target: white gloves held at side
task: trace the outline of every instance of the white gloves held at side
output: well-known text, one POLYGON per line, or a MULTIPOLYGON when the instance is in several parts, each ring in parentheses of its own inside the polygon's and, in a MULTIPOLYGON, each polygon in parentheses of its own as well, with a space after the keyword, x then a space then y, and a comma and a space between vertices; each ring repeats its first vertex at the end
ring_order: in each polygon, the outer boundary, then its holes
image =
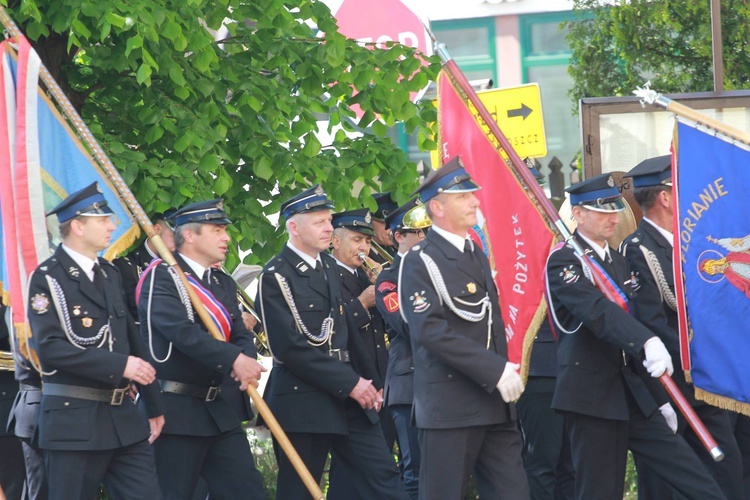
POLYGON ((501 377, 496 386, 500 393, 503 400, 507 403, 515 401, 520 397, 524 390, 524 385, 521 377, 517 371, 520 367, 520 365, 515 363, 507 362, 501 377))
POLYGON ((659 377, 665 372, 671 376, 674 370, 671 356, 662 342, 658 337, 655 336, 648 339, 644 345, 645 359, 643 363, 651 376, 655 378, 659 377))
POLYGON ((667 424, 674 435, 677 432, 678 422, 676 413, 672 407, 670 403, 666 403, 658 408, 659 409, 667 424))

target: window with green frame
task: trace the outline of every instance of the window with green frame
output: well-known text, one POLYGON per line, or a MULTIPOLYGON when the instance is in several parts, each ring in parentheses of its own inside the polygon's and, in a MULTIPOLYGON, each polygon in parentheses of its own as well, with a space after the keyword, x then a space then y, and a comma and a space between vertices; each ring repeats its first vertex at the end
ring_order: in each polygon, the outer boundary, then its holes
POLYGON ((567 70, 571 53, 565 39, 568 30, 560 24, 573 19, 574 14, 569 11, 519 16, 520 28, 522 76, 524 83, 538 83, 540 87, 548 152, 547 157, 537 159, 543 166, 542 174, 549 175, 548 164, 555 155, 563 164, 566 186, 569 182, 570 165, 580 148, 581 143, 578 119, 573 112, 573 104, 567 94, 572 85, 572 80, 568 74, 567 70))

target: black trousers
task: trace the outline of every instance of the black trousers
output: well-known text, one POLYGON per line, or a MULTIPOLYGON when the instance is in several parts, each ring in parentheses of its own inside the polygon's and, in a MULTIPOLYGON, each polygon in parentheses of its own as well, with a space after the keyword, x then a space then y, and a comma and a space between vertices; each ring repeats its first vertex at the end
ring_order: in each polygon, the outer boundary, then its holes
POLYGON ((214 436, 161 435, 155 443, 156 467, 160 486, 166 500, 186 500, 192 498, 199 476, 206 480, 211 500, 230 500, 239 499, 258 500, 266 498, 262 478, 256 467, 245 432, 238 426, 235 430, 214 436))
POLYGON ((684 498, 697 500, 726 499, 719 487, 682 436, 673 434, 658 410, 647 418, 642 414, 634 402, 630 402, 630 421, 622 421, 605 419, 569 412, 565 413, 566 427, 569 433, 575 473, 576 498, 580 500, 601 499, 622 499, 628 448, 638 460, 645 464, 684 498))
POLYGON ((0 486, 5 495, 8 500, 22 500, 25 496, 25 471, 24 458, 20 439, 14 435, 0 436, 0 486))
POLYGON ((26 469, 26 491, 28 496, 28 500, 47 500, 49 493, 44 460, 44 452, 37 446, 31 443, 31 439, 21 438, 26 469))
MULTIPOLYGON (((745 497, 742 474, 743 461, 738 445, 733 433, 729 412, 710 405, 700 405, 693 408, 724 453, 724 459, 718 462, 714 461, 697 436, 678 411, 679 420, 678 433, 682 435, 709 472, 719 485, 725 496, 729 499, 741 499, 745 497)), ((647 466, 637 459, 635 459, 638 475, 638 500, 666 500, 678 497, 667 483, 663 481, 647 466)))
POLYGON ((569 441, 565 426, 563 415, 552 409, 551 405, 556 379, 552 377, 529 377, 523 394, 517 403, 519 417, 523 440, 523 455, 524 465, 528 478, 532 500, 570 500, 574 498, 575 486, 572 460, 569 441))
POLYGON ((112 450, 92 451, 45 450, 44 454, 48 481, 50 485, 49 498, 53 500, 87 499, 96 498, 100 484, 104 484, 111 498, 115 500, 158 500, 162 499, 154 465, 153 447, 145 440, 129 446, 112 450))
POLYGON ((521 437, 517 427, 517 423, 514 421, 509 423, 451 429, 419 429, 421 458, 419 499, 424 500, 444 499, 449 500, 460 500, 465 498, 468 487, 468 480, 471 473, 475 474, 481 499, 496 499, 523 500, 529 498, 529 488, 521 457, 521 437))
MULTIPOLYGON (((352 474, 357 495, 363 498, 383 500, 390 499, 404 500, 408 498, 395 463, 387 447, 379 424, 372 424, 362 412, 348 417, 348 435, 335 434, 287 433, 290 441, 313 477, 320 481, 329 451, 343 464, 348 473, 352 474)), ((310 494, 302 482, 286 455, 274 438, 274 448, 279 468, 277 480, 277 498, 287 500, 309 500, 310 494)))

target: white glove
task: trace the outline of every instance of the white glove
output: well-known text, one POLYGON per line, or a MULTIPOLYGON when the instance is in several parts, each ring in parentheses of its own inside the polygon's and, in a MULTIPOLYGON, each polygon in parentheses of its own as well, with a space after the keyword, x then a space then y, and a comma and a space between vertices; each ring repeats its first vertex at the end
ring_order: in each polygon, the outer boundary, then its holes
POLYGON ((515 363, 507 362, 502 375, 496 386, 501 394, 502 398, 506 403, 517 400, 520 397, 524 390, 524 385, 521 377, 517 372, 521 365, 515 363))
POLYGON ((668 375, 672 375, 674 370, 671 357, 663 343, 658 337, 654 336, 649 339, 644 345, 645 357, 644 365, 652 377, 657 378, 661 376, 666 371, 668 375))
POLYGON ((677 432, 678 422, 676 413, 672 407, 670 403, 666 403, 658 408, 659 409, 666 422, 668 426, 671 430, 674 435, 677 432))

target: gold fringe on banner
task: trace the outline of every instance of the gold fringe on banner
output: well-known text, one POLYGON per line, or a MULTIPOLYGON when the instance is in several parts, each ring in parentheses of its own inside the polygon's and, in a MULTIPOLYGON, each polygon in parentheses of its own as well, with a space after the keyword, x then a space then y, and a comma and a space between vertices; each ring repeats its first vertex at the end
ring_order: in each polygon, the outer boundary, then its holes
POLYGON ((713 406, 743 414, 743 415, 750 416, 750 404, 741 402, 727 397, 714 394, 699 388, 695 386, 695 396, 697 400, 703 401, 713 406))
POLYGON ((103 256, 106 260, 111 261, 131 247, 136 240, 141 236, 141 227, 136 223, 131 226, 132 227, 113 243, 110 246, 106 251, 103 256))

